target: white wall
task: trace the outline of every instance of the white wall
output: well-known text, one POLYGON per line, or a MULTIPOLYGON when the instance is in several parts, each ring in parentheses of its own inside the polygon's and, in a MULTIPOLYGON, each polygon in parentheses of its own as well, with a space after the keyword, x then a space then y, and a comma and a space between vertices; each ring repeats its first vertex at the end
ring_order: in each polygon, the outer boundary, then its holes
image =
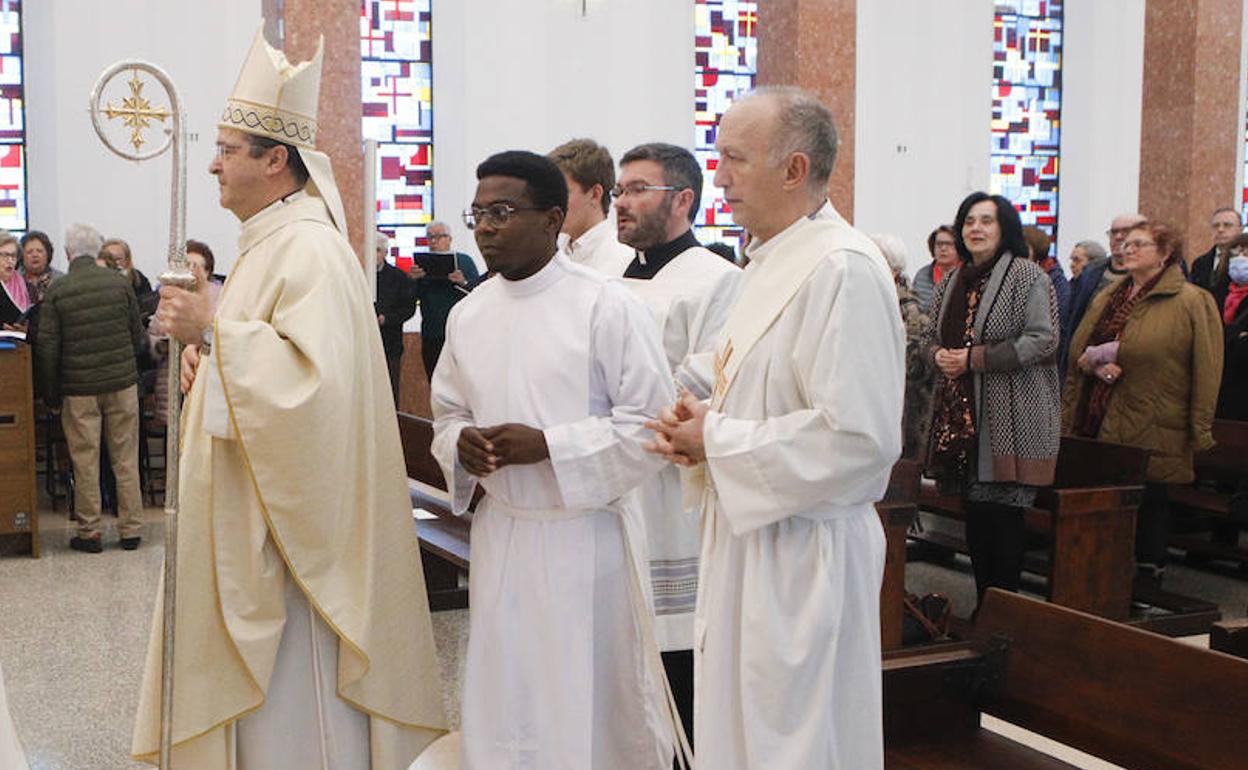
POLYGON ((1109 246, 1105 233, 1113 216, 1138 209, 1139 189, 1145 0, 1075 0, 1065 4, 1063 72, 1063 86, 1058 255, 1067 268, 1069 253, 1077 241, 1092 239, 1109 246))
POLYGON ((962 199, 971 191, 988 189, 989 177, 992 66, 993 0, 933 3, 928 0, 875 0, 858 4, 855 188, 855 224, 868 233, 891 232, 901 236, 908 248, 912 273, 930 260, 926 247, 926 236, 939 224, 951 224, 962 199))
POLYGON ((609 148, 616 160, 634 145, 650 141, 665 141, 691 148, 693 139, 693 0, 587 0, 587 15, 581 16, 582 0, 471 0, 433 0, 435 215, 450 224, 456 249, 476 255, 475 243, 459 216, 476 191, 475 167, 492 153, 513 148, 544 153, 573 137, 590 137, 609 148))
MULTIPOLYGON (((692 139, 692 0, 591 0, 583 17, 580 0, 434 0, 435 214, 450 223, 457 248, 475 255, 475 244, 458 216, 475 191, 475 166, 492 152, 516 147, 544 152, 573 136, 589 136, 607 145, 616 157, 638 142, 662 140, 690 147, 692 139)), ((180 85, 194 138, 189 149, 188 234, 211 243, 223 270, 233 264, 238 223, 217 205, 216 183, 207 173, 218 114, 260 20, 260 0, 218 0, 209 4, 135 0, 105 5, 89 0, 43 0, 25 5, 31 228, 46 229, 60 247, 66 225, 81 220, 131 241, 139 267, 150 275, 161 272, 167 240, 169 160, 165 157, 137 165, 109 154, 92 132, 85 109, 88 91, 101 69, 119 58, 139 56, 164 66, 180 85)), ((866 232, 893 231, 905 239, 914 269, 926 262, 925 237, 936 224, 951 222, 961 197, 989 182, 992 0, 933 3, 923 0, 871 0, 858 6, 855 220, 866 232)), ((1075 241, 1102 235, 1111 216, 1137 206, 1144 0, 1071 0, 1066 3, 1060 253, 1064 260, 1075 241)))
MULTIPOLYGON (((919 0, 875 0, 858 6, 858 86, 855 223, 867 232, 888 231, 901 235, 909 248, 912 269, 927 263, 925 237, 938 222, 951 223, 961 198, 971 191, 989 188, 993 2, 984 0, 937 4, 919 0)), ((1138 194, 1144 19, 1144 0, 1070 0, 1065 4, 1061 165, 1058 254, 1064 263, 1076 241, 1092 238, 1105 241, 1104 231, 1114 215, 1137 208, 1138 194)))
POLYGON ((119 59, 142 58, 163 67, 176 82, 185 107, 191 139, 188 155, 188 235, 209 242, 217 258, 219 272, 229 269, 236 252, 238 222, 218 205, 216 181, 206 173, 213 149, 217 119, 261 18, 259 0, 216 0, 196 3, 147 0, 102 3, 97 0, 42 0, 24 4, 26 71, 29 208, 30 229, 46 230, 58 249, 54 264, 64 269, 63 235, 68 224, 81 221, 95 225, 104 235, 122 237, 132 245, 136 265, 153 280, 165 267, 168 244, 171 161, 168 155, 139 164, 114 156, 95 135, 87 111, 88 93, 102 70, 119 59))

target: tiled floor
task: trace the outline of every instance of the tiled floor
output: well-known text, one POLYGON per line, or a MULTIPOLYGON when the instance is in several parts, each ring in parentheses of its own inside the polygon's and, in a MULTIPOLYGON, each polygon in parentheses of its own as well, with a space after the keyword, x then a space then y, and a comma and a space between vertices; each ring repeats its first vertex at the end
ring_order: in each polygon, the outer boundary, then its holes
MULTIPOLYGON (((64 513, 41 513, 43 559, 17 556, 0 556, 0 658, 14 719, 34 770, 137 770, 148 766, 128 760, 129 739, 161 563, 162 513, 157 508, 147 511, 149 526, 141 549, 127 553, 116 547, 116 531, 105 533, 106 552, 96 556, 68 550, 71 531, 64 513)), ((459 686, 467 634, 467 611, 434 613, 434 629, 442 670, 441 686, 452 724, 459 725, 459 686)), ((1242 617, 1248 601, 1248 582, 1218 577, 1179 566, 1170 569, 1166 587, 1218 601, 1227 617, 1242 617)), ((920 594, 936 590, 952 597, 960 614, 968 612, 974 592, 970 577, 962 571, 916 563, 908 568, 909 589, 920 594)), ((1074 756, 1058 745, 1052 750, 1087 770, 1105 770, 1111 766, 1074 756)), ((989 720, 989 726, 1026 742, 1033 740, 1011 726, 989 720)))
MULTIPOLYGON (((129 760, 130 737, 163 555, 163 513, 157 508, 145 512, 149 525, 140 549, 130 553, 118 549, 115 529, 105 532, 105 553, 93 556, 69 550, 68 543, 73 532, 64 513, 42 513, 40 520, 43 554, 41 559, 10 555, 0 558, 0 660, 13 717, 33 770, 138 770, 150 766, 129 760)), ((441 687, 452 723, 458 726, 460 668, 467 635, 467 611, 434 613, 434 630, 443 672, 441 687)))

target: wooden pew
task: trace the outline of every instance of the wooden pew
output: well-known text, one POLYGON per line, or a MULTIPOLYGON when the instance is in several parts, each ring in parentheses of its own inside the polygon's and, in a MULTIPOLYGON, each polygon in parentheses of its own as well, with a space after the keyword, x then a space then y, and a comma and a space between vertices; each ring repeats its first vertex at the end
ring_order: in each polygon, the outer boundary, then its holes
MULTIPOLYGON (((1136 512, 1142 489, 1148 453, 1138 448, 1063 436, 1053 487, 1040 490, 1035 505, 1025 513, 1027 530, 1046 537, 1049 555, 1046 594, 1050 601, 1119 621, 1129 617, 1134 571, 1133 550, 1136 512)), ((920 511, 961 521, 965 519, 960 498, 938 495, 933 482, 925 482, 919 496, 920 511)), ((916 539, 944 548, 966 551, 965 540, 937 531, 915 535, 916 539)), ((1042 569, 1030 563, 1028 569, 1042 569)))
POLYGON ((1215 420, 1213 427, 1215 447, 1195 456, 1196 483, 1189 485, 1173 485, 1168 489, 1175 516, 1171 529, 1186 528, 1187 532, 1174 532, 1170 538, 1170 546, 1185 551, 1190 561, 1199 562, 1210 559, 1236 562, 1239 574, 1248 574, 1248 549, 1238 543, 1241 530, 1248 526, 1248 521, 1235 521, 1231 509, 1231 493, 1226 491, 1248 477, 1248 422, 1215 420), (1211 533, 1209 538, 1203 537, 1190 531, 1211 533))
POLYGON ((1243 698, 1248 689, 1248 662, 1076 611, 993 589, 987 593, 970 642, 929 651, 892 653, 884 661, 886 768, 890 770, 997 770, 1056 770, 1073 767, 980 726, 980 714, 991 715, 1106 761, 1136 770, 1230 770, 1248 765, 1243 698))
POLYGON ((431 611, 460 609, 468 607, 468 589, 461 585, 461 576, 468 571, 470 560, 470 532, 471 514, 461 518, 452 514, 445 495, 447 486, 443 473, 430 451, 433 436, 432 423, 424 418, 400 412, 398 416, 400 436, 403 447, 412 505, 430 513, 434 517, 415 521, 415 527, 422 552, 422 560, 431 611))
POLYGON ((906 547, 907 535, 916 515, 921 473, 920 465, 916 461, 903 459, 894 464, 884 499, 875 505, 885 531, 886 543, 886 561, 880 601, 882 644, 884 651, 902 647, 902 620, 904 611, 906 547))

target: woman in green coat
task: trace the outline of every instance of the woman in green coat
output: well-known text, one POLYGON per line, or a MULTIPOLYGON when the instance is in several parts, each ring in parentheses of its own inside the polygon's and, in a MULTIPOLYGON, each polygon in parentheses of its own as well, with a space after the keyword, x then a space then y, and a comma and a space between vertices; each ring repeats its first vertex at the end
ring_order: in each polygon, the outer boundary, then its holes
POLYGON ((1069 371, 1064 395, 1063 430, 1066 434, 1141 447, 1150 451, 1144 495, 1139 509, 1136 537, 1136 557, 1141 575, 1159 584, 1165 559, 1169 512, 1166 485, 1193 481, 1193 455, 1213 445, 1212 430, 1223 361, 1221 318, 1210 293, 1186 281, 1180 268, 1181 246, 1176 232, 1162 223, 1143 223, 1129 231, 1124 247, 1123 265, 1129 275, 1097 294, 1072 339, 1070 350, 1076 361, 1069 371))

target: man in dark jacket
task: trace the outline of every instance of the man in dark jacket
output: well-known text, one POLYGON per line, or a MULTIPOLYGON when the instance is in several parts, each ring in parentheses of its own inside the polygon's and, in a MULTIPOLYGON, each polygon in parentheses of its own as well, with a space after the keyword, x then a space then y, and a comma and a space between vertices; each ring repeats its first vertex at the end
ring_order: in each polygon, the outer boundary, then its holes
POLYGON ((1229 258, 1228 246, 1243 230, 1239 211, 1230 207, 1223 207, 1216 210, 1211 217, 1211 226, 1215 243, 1210 250, 1193 261, 1189 277, 1191 282, 1211 292, 1219 309, 1223 306, 1229 288, 1228 267, 1229 258))
POLYGON ((45 401, 52 410, 59 409, 74 472, 75 484, 75 513, 80 529, 69 545, 77 551, 101 553, 99 462, 102 424, 117 486, 120 544, 126 551, 139 548, 142 526, 142 505, 138 469, 139 413, 136 356, 143 350, 144 340, 137 300, 131 285, 121 273, 97 265, 95 260, 104 240, 90 225, 74 224, 67 231, 65 248, 71 264, 66 275, 47 289, 41 310, 40 332, 35 353, 45 401))
POLYGON ((400 386, 401 358, 404 350, 403 331, 404 323, 414 315, 416 304, 416 293, 414 284, 401 270, 385 261, 389 250, 389 237, 379 231, 376 236, 377 260, 377 288, 375 304, 375 311, 380 329, 396 409, 400 403, 400 386))
POLYGON ((446 278, 429 276, 418 266, 413 266, 410 276, 416 279, 416 287, 421 313, 422 357, 427 375, 431 382, 434 369, 445 341, 445 327, 451 308, 467 294, 477 281, 478 272, 471 256, 453 251, 449 228, 444 222, 432 222, 427 229, 430 252, 435 253, 450 253, 455 255, 456 268, 446 278))

